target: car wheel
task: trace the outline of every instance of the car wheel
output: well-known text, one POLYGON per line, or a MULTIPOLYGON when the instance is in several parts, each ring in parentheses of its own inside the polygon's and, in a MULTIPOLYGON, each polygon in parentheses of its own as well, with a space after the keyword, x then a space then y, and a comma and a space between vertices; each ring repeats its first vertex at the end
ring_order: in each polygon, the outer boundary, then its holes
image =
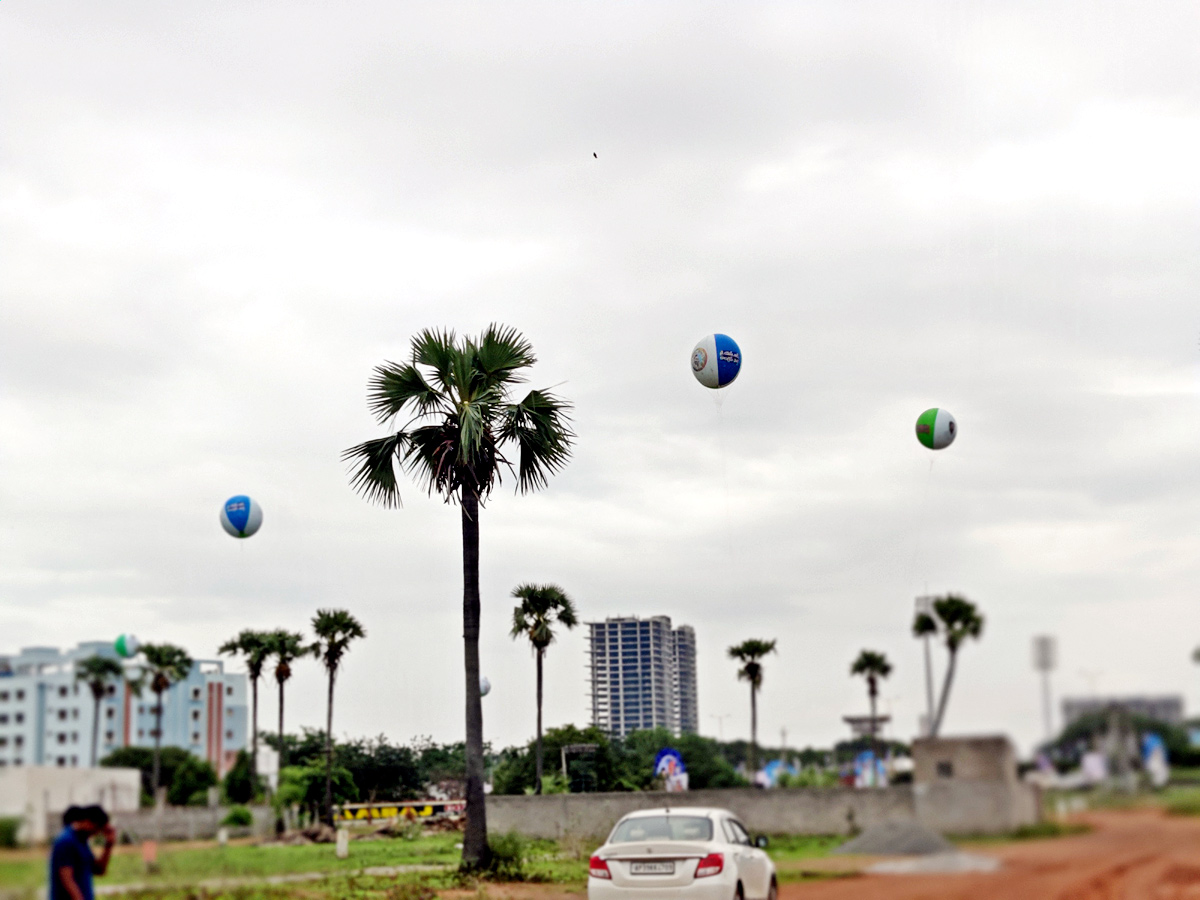
POLYGON ((768 894, 767 896, 767 900, 778 900, 778 886, 776 878, 772 876, 768 894))

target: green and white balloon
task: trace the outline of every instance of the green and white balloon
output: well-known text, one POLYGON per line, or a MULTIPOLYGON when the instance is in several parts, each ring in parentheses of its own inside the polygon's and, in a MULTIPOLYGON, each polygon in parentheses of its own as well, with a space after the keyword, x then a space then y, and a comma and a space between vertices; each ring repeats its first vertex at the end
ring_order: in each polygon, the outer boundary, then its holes
POLYGON ((137 655, 140 650, 140 644, 138 640, 134 635, 128 634, 121 634, 114 643, 114 649, 118 656, 128 659, 137 655))
POLYGON ((919 417, 916 424, 916 434, 919 441, 928 448, 935 450, 944 449, 954 442, 957 434, 957 424, 954 416, 945 409, 931 408, 922 413, 919 417))

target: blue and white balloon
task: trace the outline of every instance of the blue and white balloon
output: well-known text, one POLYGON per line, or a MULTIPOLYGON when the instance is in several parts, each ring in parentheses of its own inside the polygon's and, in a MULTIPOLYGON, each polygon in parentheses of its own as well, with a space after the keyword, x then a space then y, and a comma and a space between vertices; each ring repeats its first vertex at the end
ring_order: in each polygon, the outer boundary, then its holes
POLYGON ((236 538, 246 538, 255 534, 262 525, 263 513, 261 507, 249 497, 244 495, 237 495, 228 499, 221 510, 220 519, 221 525, 227 533, 236 538))
POLYGON ((701 340, 692 351, 691 364, 694 375, 701 384, 712 389, 724 388, 735 380, 739 374, 741 363, 741 350, 733 339, 723 334, 712 334, 701 340))

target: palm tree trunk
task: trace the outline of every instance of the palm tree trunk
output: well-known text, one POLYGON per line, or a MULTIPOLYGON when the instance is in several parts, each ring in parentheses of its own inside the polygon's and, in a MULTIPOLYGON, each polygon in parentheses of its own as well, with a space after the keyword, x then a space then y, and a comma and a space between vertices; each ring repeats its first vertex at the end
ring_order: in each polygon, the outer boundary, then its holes
POLYGON ((757 712, 756 697, 757 687, 751 682, 751 740, 749 756, 750 771, 752 784, 754 782, 758 769, 757 756, 757 712))
POLYGON ((877 733, 877 687, 874 677, 869 677, 868 682, 870 709, 870 718, 872 761, 873 769, 871 776, 871 785, 876 787, 876 780, 879 762, 879 743, 877 733))
POLYGON ((258 679, 254 678, 251 683, 252 687, 252 731, 251 742, 252 746, 251 761, 251 778, 254 794, 257 795, 258 787, 257 753, 258 743, 258 729, 257 725, 258 715, 258 679))
POLYGON ((161 725, 162 717, 162 692, 156 691, 155 719, 153 773, 153 793, 155 804, 157 804, 160 784, 160 762, 162 729, 161 725))
POLYGON ((94 710, 92 734, 91 759, 91 765, 94 769, 97 764, 98 742, 99 727, 101 700, 101 696, 94 694, 94 710))
POLYGON ((537 707, 536 722, 536 770, 535 793, 540 795, 543 791, 543 742, 542 719, 543 693, 543 660, 544 648, 538 647, 536 651, 536 703, 537 707))
POLYGON ((935 719, 931 727, 930 736, 937 737, 941 728, 955 671, 956 661, 956 649, 950 649, 949 658, 935 719))
POLYGON ((278 681, 278 755, 279 757, 278 768, 280 775, 286 763, 286 750, 284 740, 284 681, 278 681))
POLYGON ((463 552, 464 593, 463 597, 464 659, 466 686, 466 822, 463 841, 462 866, 468 869, 486 868, 491 859, 487 839, 486 808, 483 781, 484 772, 482 708, 480 690, 479 645, 480 624, 478 499, 468 486, 461 490, 461 513, 463 552))
POLYGON ((324 817, 327 824, 333 826, 332 804, 332 727, 335 672, 331 670, 329 674, 327 702, 326 756, 325 802, 324 817))

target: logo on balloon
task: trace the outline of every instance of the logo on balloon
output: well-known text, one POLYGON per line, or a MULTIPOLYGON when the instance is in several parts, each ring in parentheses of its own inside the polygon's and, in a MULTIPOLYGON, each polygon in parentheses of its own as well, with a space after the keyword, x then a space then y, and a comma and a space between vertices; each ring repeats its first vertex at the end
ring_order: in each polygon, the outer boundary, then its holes
POLYGON ((693 371, 700 372, 707 364, 708 359, 707 354, 704 348, 697 347, 693 353, 692 364, 693 371))

